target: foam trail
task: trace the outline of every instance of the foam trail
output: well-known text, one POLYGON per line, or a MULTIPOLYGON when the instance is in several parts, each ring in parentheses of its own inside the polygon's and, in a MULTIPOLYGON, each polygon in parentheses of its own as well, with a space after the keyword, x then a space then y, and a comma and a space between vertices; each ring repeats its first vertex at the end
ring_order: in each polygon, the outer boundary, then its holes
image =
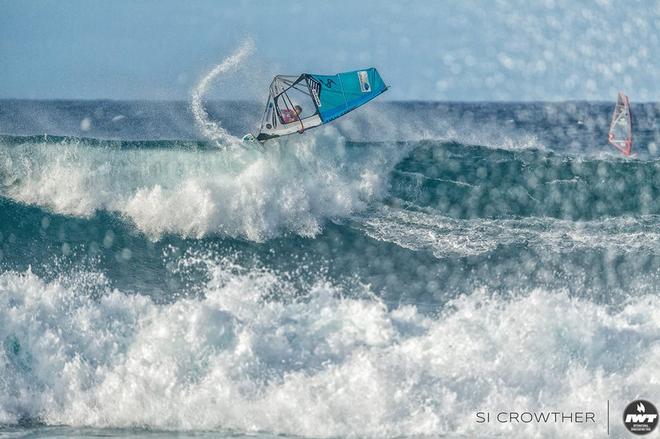
POLYGON ((211 120, 207 112, 204 107, 203 98, 212 82, 221 74, 230 72, 238 67, 242 61, 254 51, 254 43, 249 39, 242 43, 236 51, 211 70, 196 86, 192 93, 191 108, 193 114, 197 125, 204 136, 223 145, 240 143, 239 139, 231 135, 216 121, 211 120))
POLYGON ((430 251, 438 258, 457 256, 474 256, 493 252, 500 246, 524 245, 541 251, 570 252, 599 249, 613 251, 618 254, 637 253, 660 254, 660 236, 657 232, 657 217, 652 214, 635 218, 607 218, 580 222, 551 218, 495 219, 458 219, 444 216, 435 212, 413 211, 383 206, 376 210, 355 215, 353 226, 377 240, 394 243, 404 248, 419 251, 430 251))

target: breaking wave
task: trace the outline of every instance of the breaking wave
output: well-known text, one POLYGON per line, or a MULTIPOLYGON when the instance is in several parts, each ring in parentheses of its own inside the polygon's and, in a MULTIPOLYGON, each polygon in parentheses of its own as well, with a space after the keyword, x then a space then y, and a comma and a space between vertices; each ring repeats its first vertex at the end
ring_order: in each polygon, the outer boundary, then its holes
POLYGON ((155 239, 167 233, 199 238, 210 235, 228 236, 260 241, 291 232, 307 237, 320 233, 324 220, 344 218, 365 208, 368 203, 385 196, 388 171, 399 161, 405 150, 392 145, 377 145, 360 148, 347 148, 344 140, 329 126, 300 142, 282 147, 274 141, 264 153, 239 149, 231 152, 178 148, 166 143, 155 149, 131 148, 131 143, 91 145, 85 139, 64 139, 56 143, 27 141, 0 150, 0 172, 3 195, 19 202, 41 206, 59 214, 88 217, 101 210, 117 213, 132 222, 141 231, 155 239))
MULTIPOLYGON (((217 429, 293 434, 314 437, 389 437, 450 434, 491 437, 496 432, 512 437, 572 435, 598 438, 604 425, 604 400, 627 401, 639 388, 654 394, 660 390, 652 376, 660 359, 659 297, 645 296, 610 307, 570 297, 561 291, 534 290, 499 299, 480 289, 454 300, 439 314, 423 313, 413 305, 387 307, 368 290, 348 291, 321 278, 303 291, 297 291, 285 276, 266 270, 245 270, 229 261, 191 253, 175 262, 176 270, 186 271, 192 265, 205 267, 208 279, 201 296, 158 305, 145 296, 129 295, 109 287, 103 275, 87 272, 46 282, 30 272, 0 274, 0 377, 0 424, 34 420, 52 425, 200 430, 217 429), (516 409, 553 410, 589 409, 597 413, 599 428, 576 424, 544 425, 541 435, 536 425, 476 424, 476 411, 516 409)), ((611 433, 621 433, 623 426, 616 425, 611 433)))

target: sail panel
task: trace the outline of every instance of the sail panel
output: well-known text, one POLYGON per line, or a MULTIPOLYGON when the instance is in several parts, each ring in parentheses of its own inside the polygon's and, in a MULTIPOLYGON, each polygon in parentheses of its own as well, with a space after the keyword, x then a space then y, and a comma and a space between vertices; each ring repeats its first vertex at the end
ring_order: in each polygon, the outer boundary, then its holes
POLYGON ((298 77, 281 75, 275 77, 270 86, 270 93, 257 139, 263 141, 272 138, 304 131, 322 124, 315 102, 311 95, 310 84, 304 74, 298 77), (299 107, 300 112, 296 111, 299 107))
POLYGON ((319 75, 315 74, 309 75, 321 83, 319 112, 322 119, 325 123, 333 120, 366 103, 387 90, 387 86, 384 83, 378 72, 374 67, 367 69, 341 73, 334 75, 319 75))

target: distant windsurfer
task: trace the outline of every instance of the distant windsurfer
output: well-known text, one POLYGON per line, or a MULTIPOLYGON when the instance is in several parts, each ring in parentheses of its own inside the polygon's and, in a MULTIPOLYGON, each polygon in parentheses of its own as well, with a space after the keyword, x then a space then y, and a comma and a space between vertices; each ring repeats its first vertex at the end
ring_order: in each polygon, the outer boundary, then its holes
POLYGON ((631 156, 633 138, 632 133, 632 115, 628 97, 621 92, 619 92, 613 114, 608 134, 608 141, 623 154, 626 156, 631 156))

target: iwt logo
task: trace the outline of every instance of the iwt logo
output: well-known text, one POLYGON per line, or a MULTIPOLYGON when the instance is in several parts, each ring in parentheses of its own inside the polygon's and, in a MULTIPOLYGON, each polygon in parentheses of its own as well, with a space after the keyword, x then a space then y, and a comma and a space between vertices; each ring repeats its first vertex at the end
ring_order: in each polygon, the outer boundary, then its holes
POLYGON ((640 435, 648 434, 654 430, 658 422, 658 412, 655 406, 651 403, 645 400, 636 400, 629 404, 624 411, 623 421, 627 429, 632 433, 640 435))

